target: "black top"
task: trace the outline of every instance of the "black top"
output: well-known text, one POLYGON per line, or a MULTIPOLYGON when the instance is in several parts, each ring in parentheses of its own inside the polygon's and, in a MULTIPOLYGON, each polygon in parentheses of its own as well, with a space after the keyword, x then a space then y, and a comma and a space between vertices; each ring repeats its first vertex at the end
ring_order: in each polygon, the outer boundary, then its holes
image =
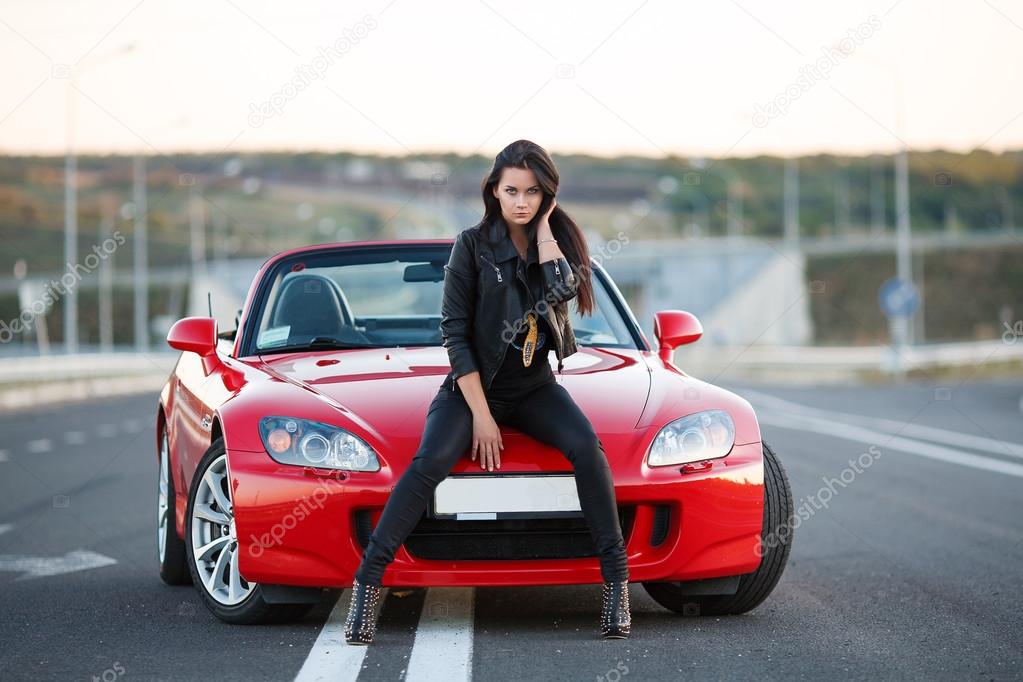
POLYGON ((553 346, 549 326, 544 317, 537 313, 537 340, 530 367, 525 367, 523 363, 522 346, 528 333, 528 325, 521 331, 506 349, 504 359, 494 378, 489 390, 485 391, 489 399, 512 399, 521 395, 533 387, 553 377, 553 373, 549 365, 548 354, 553 346))
POLYGON ((528 262, 524 262, 521 258, 515 258, 517 269, 515 280, 517 286, 524 287, 521 277, 525 277, 529 284, 528 298, 533 304, 530 309, 536 313, 537 325, 537 341, 530 366, 524 367, 522 356, 522 346, 529 332, 524 313, 522 318, 523 327, 514 340, 507 346, 502 364, 495 375, 489 389, 484 391, 489 400, 514 400, 540 384, 554 379, 547 355, 553 346, 553 340, 548 323, 535 304, 543 297, 543 283, 535 245, 531 243, 531 247, 527 254, 528 262))
MULTIPOLYGON (((528 299, 534 304, 529 308, 535 313, 537 324, 537 341, 530 366, 524 367, 522 356, 522 345, 528 334, 529 328, 525 318, 525 310, 522 314, 522 329, 507 347, 502 364, 495 375, 489 389, 483 388, 488 399, 513 400, 543 383, 556 380, 548 360, 549 351, 553 349, 554 343, 548 322, 535 304, 543 298, 544 286, 535 243, 531 243, 527 253, 528 263, 520 257, 515 259, 517 271, 514 280, 516 286, 525 287, 522 281, 523 276, 528 282, 528 299)), ((450 372, 443 385, 450 390, 453 383, 450 372)), ((518 322, 513 319, 510 324, 518 322)))

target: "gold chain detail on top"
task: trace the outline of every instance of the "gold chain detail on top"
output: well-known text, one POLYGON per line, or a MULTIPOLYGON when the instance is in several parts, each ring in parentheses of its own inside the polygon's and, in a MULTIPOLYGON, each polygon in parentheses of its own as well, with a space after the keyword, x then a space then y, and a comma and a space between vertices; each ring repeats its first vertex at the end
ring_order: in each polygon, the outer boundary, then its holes
POLYGON ((524 367, 529 367, 532 361, 537 340, 538 333, 537 316, 531 310, 527 315, 529 330, 526 338, 522 346, 522 359, 524 367))

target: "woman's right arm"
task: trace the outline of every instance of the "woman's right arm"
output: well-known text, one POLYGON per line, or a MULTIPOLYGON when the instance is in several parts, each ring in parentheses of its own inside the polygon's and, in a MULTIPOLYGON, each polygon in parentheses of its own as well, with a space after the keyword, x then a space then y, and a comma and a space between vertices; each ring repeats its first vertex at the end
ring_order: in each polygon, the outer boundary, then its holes
POLYGON ((491 471, 495 468, 500 469, 500 452, 504 447, 499 428, 490 411, 480 379, 480 373, 477 371, 461 377, 457 380, 460 389, 473 414, 473 440, 471 460, 475 461, 478 453, 480 457, 480 467, 491 471))
POLYGON ((473 462, 479 450, 481 468, 493 469, 495 464, 500 469, 500 449, 504 448, 498 427, 490 412, 481 382, 479 368, 472 345, 471 336, 477 292, 476 260, 467 241, 471 238, 464 230, 456 237, 447 266, 443 289, 441 331, 443 340, 456 381, 472 412, 474 418, 472 457, 473 462))

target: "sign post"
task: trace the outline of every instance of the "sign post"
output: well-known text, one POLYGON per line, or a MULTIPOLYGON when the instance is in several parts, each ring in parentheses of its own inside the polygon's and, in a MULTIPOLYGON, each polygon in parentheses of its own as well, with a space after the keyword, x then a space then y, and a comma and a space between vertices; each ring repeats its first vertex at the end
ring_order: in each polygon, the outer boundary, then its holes
POLYGON ((900 379, 904 377, 905 371, 901 354, 906 346, 910 319, 919 306, 919 292, 911 280, 893 277, 885 281, 879 289, 879 303, 882 311, 888 319, 891 342, 888 370, 900 379))

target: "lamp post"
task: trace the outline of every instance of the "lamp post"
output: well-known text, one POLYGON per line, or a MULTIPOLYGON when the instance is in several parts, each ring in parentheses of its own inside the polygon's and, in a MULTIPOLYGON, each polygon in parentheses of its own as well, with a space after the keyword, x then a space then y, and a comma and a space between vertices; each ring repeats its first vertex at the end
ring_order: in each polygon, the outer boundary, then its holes
MULTIPOLYGON (((889 329, 893 350, 891 355, 890 370, 893 375, 901 379, 905 374, 901 354, 902 347, 915 343, 915 322, 923 320, 923 303, 922 288, 915 287, 912 266, 908 144, 906 140, 906 121, 903 80, 898 67, 860 52, 860 57, 884 70, 892 78, 896 116, 896 135, 899 141, 899 148, 895 156, 895 208, 896 212, 895 239, 896 273, 894 281, 900 284, 889 288, 889 293, 896 292, 890 299, 909 302, 895 314, 889 314, 889 329)), ((924 339, 922 324, 920 330, 920 340, 924 339)), ((884 286, 880 293, 884 295, 884 286)))
MULTIPOLYGON (((133 307, 135 351, 140 352, 147 352, 150 347, 148 293, 149 289, 148 274, 148 222, 146 158, 140 150, 135 155, 133 161, 133 211, 134 225, 133 292, 134 296, 133 307)), ((188 124, 188 117, 180 117, 169 124, 147 131, 147 136, 156 130, 178 128, 188 124)))
POLYGON ((783 205, 784 217, 784 244, 792 249, 797 246, 799 241, 799 164, 797 156, 784 159, 784 201, 783 205))
MULTIPOLYGON (((65 180, 65 236, 64 245, 65 267, 69 266, 73 269, 78 258, 77 247, 78 234, 77 217, 77 162, 74 144, 74 122, 76 106, 76 80, 84 72, 83 65, 95 66, 103 61, 131 52, 136 47, 132 42, 117 49, 103 53, 92 59, 85 59, 72 66, 67 80, 66 91, 65 129, 66 139, 65 180)), ((65 352, 70 354, 78 351, 78 305, 77 286, 73 285, 68 290, 64 302, 64 340, 65 352)))

